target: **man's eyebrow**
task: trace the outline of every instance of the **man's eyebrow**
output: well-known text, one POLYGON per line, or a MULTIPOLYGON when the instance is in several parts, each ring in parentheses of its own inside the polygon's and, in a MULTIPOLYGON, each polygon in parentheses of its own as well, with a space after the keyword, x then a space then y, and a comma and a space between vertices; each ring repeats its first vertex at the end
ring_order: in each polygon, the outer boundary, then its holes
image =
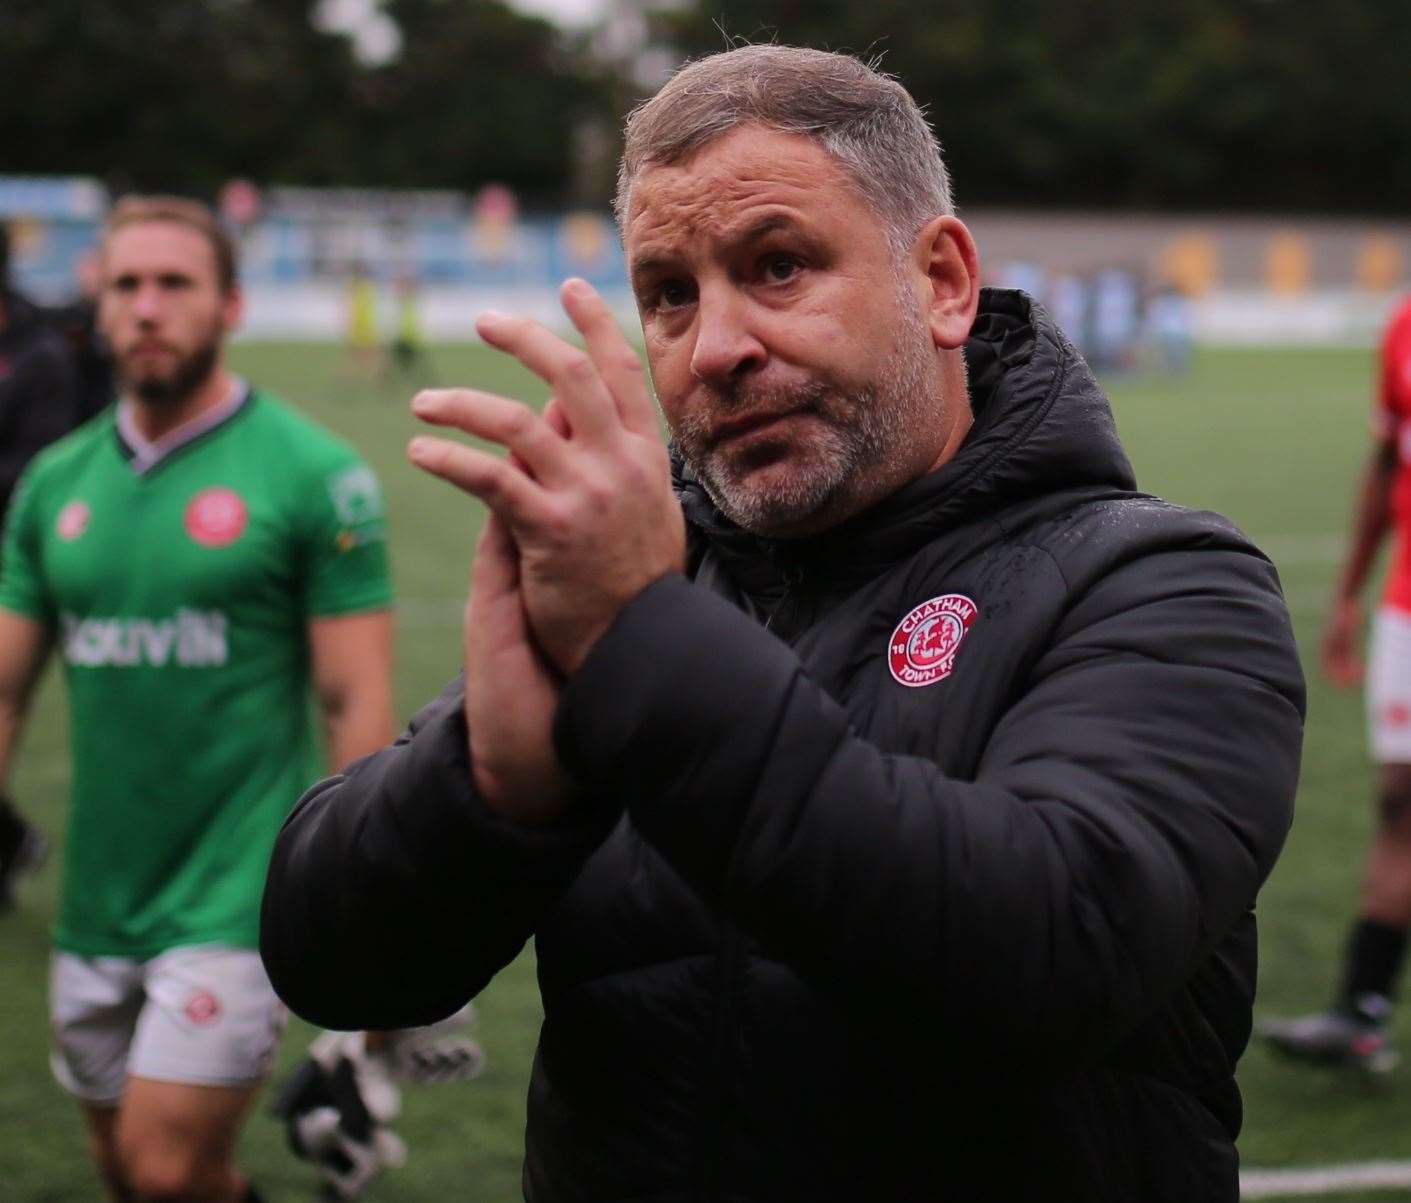
MULTIPOLYGON (((735 232, 728 233, 725 238, 726 243, 737 245, 749 244, 779 230, 802 230, 802 224, 791 216, 784 214, 770 214, 735 232)), ((629 276, 633 279, 675 266, 674 261, 668 256, 648 253, 630 262, 629 276)))
POLYGON ((642 276, 651 274, 671 266, 672 260, 662 255, 648 254, 633 260, 630 265, 629 273, 630 279, 635 280, 642 276))
POLYGON ((799 223, 791 217, 783 214, 773 214, 757 221, 732 237, 734 241, 746 243, 755 241, 780 229, 799 229, 799 223))

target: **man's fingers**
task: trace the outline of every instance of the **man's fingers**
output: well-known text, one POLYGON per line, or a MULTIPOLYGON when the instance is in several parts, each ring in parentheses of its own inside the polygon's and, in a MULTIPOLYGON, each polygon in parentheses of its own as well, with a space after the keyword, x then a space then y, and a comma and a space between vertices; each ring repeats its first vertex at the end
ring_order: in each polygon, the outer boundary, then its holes
POLYGON ((570 452, 564 438, 553 425, 524 404, 493 394, 470 389, 431 389, 417 393, 412 402, 413 412, 424 421, 454 427, 482 439, 502 445, 514 453, 517 460, 535 479, 553 485, 573 478, 570 452))
POLYGON ((591 357, 583 350, 571 345, 540 324, 529 319, 486 313, 477 318, 476 330, 488 344, 511 355, 551 386, 562 407, 574 436, 596 443, 605 442, 620 424, 616 404, 591 357))
POLYGON ((532 478, 506 461, 488 453, 449 440, 419 435, 408 445, 408 457, 415 465, 479 498, 512 528, 536 529, 541 523, 546 503, 544 491, 532 478))
POLYGON ((600 294, 584 280, 575 278, 565 282, 561 289, 561 301, 566 312, 584 338, 588 353, 615 401, 622 424, 635 433, 643 435, 659 435, 659 425, 640 357, 624 335, 600 294))
POLYGON ((550 398, 542 413, 542 417, 554 432, 565 438, 570 437, 570 430, 561 405, 556 398, 550 398))

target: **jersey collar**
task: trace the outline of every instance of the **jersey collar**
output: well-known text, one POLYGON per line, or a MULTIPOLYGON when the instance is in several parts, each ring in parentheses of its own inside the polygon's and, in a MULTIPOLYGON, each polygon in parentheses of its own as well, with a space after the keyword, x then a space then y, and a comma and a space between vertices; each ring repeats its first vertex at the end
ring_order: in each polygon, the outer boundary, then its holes
POLYGON ((239 377, 233 377, 230 392, 219 404, 168 432, 157 440, 149 441, 138 430, 133 414, 134 402, 126 395, 119 401, 116 411, 116 427, 120 445, 133 471, 139 475, 145 474, 171 454, 229 419, 245 405, 251 392, 248 382, 239 377))

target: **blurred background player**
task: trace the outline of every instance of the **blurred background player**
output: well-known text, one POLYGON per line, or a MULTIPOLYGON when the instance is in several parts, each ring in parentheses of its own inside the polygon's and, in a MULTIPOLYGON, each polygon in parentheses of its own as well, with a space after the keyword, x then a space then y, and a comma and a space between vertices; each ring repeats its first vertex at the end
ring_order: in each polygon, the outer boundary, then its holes
POLYGON ((1184 289, 1171 280, 1163 280, 1149 298, 1146 309, 1145 326, 1148 343, 1156 370, 1167 375, 1184 375, 1189 371, 1193 353, 1193 335, 1194 307, 1191 299, 1184 289))
MULTIPOLYGON (((9 278, 9 238, 7 228, 0 223, 0 521, 4 516, 20 475, 34 455, 77 425, 83 416, 80 379, 75 362, 61 335, 42 321, 38 308, 11 286, 9 278)), ((0 791, 0 910, 10 905, 18 877, 42 863, 46 842, 37 828, 25 821, 5 794, 0 791)))
POLYGON ((1339 578, 1321 649, 1325 671, 1333 683, 1346 687, 1360 682, 1365 672, 1358 651, 1362 621, 1360 597, 1386 533, 1397 527, 1395 556, 1373 624, 1366 676, 1366 701, 1372 758, 1378 766, 1378 818, 1364 872, 1360 909, 1348 938, 1341 980, 1330 1010, 1298 1018, 1266 1021, 1260 1029, 1273 1048, 1297 1059, 1386 1070, 1398 1060, 1384 1033, 1411 926, 1411 301, 1408 297, 1395 311, 1383 339, 1371 453, 1363 474, 1354 516, 1350 549, 1339 578))
POLYGON ((427 351, 425 331, 421 313, 419 283, 414 272, 408 269, 399 272, 395 284, 395 335, 390 346, 390 365, 398 374, 400 378, 417 388, 425 387, 432 383, 434 375, 427 351))
POLYGON ((357 262, 350 270, 347 289, 347 313, 346 344, 349 369, 353 376, 364 379, 374 379, 379 375, 382 365, 382 352, 378 336, 376 285, 363 264, 357 262))
POLYGON ((338 439, 227 370, 224 341, 242 316, 233 245, 210 211, 188 200, 128 197, 113 209, 104 228, 99 325, 113 351, 120 388, 119 404, 39 457, 26 472, 12 507, 0 569, 0 781, 37 674, 51 645, 62 651, 72 714, 73 794, 50 984, 55 1074, 82 1106, 97 1167, 113 1199, 220 1201, 258 1198, 232 1162, 237 1132, 270 1068, 285 1017, 255 954, 258 906, 269 849, 287 809, 320 767, 308 710, 311 691, 323 718, 329 761, 337 767, 386 743, 391 733, 391 597, 379 486, 370 469, 338 439))

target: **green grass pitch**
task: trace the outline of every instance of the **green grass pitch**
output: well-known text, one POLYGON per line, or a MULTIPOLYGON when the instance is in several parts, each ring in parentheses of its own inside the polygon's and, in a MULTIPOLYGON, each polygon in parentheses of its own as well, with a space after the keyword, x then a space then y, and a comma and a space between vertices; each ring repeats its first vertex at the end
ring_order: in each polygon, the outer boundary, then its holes
MULTIPOLYGON (((1366 351, 1206 351, 1181 380, 1117 379, 1109 381, 1121 430, 1144 488, 1181 503, 1223 510, 1265 544, 1281 570, 1310 676, 1310 716, 1297 820, 1282 861, 1261 897, 1261 1014, 1313 1009, 1325 1003, 1355 891, 1371 817, 1360 700, 1318 680, 1314 658, 1319 621, 1336 566, 1355 480, 1365 449, 1372 360, 1366 351)), ((457 671, 460 613, 480 507, 408 466, 402 449, 417 425, 406 411, 407 387, 350 380, 335 347, 248 345, 234 348, 236 368, 292 400, 359 446, 380 473, 388 495, 394 569, 399 595, 396 705, 404 718, 457 671)), ((531 955, 528 951, 493 983, 478 1002, 489 1067, 477 1082, 406 1091, 400 1129, 412 1146, 408 1165, 381 1177, 366 1196, 375 1203, 455 1198, 470 1203, 518 1198, 525 1086, 539 1018, 531 955)), ((47 933, 56 897, 58 856, 27 886, 20 908, 0 918, 0 1199, 7 1203, 77 1203, 98 1198, 77 1111, 48 1076, 46 1040, 47 933)), ((1254 1046, 1240 1065, 1248 1118, 1241 1144, 1245 1165, 1265 1167, 1411 1157, 1410 1065, 1373 1085, 1348 1076, 1289 1068, 1254 1046)), ((67 718, 58 674, 50 671, 41 687, 12 777, 15 795, 63 848, 67 718)), ((240 1159, 271 1203, 314 1198, 315 1175, 286 1151, 281 1130, 260 1105, 244 1135, 240 1159)), ((439 378, 541 399, 543 387, 483 348, 442 346, 434 353, 439 378)), ((311 1029, 295 1020, 283 1047, 285 1069, 303 1053, 311 1029)), ((1405 1016, 1396 1035, 1411 1046, 1405 1016)))

